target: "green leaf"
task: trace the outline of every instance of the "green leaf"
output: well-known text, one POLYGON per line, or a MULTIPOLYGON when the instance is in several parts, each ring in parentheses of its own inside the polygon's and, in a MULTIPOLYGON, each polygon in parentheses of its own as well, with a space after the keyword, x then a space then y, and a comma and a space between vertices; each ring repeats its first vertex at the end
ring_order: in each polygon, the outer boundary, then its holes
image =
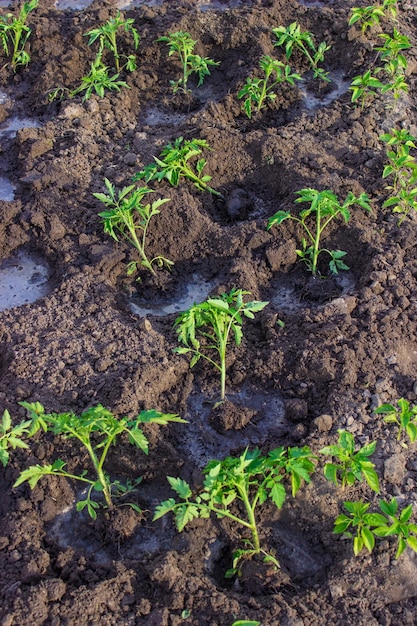
POLYGON ((196 505, 191 503, 177 505, 175 512, 175 519, 177 528, 179 532, 182 532, 187 523, 188 523, 194 519, 199 517, 199 510, 196 505))
POLYGON ((417 538, 414 536, 409 536, 406 540, 407 543, 410 548, 415 552, 417 552, 417 538))
POLYGON ((172 488, 177 494, 177 495, 183 499, 187 499, 192 496, 192 492, 190 487, 188 483, 182 479, 173 477, 167 476, 167 479, 172 488))
POLYGON ((271 489, 270 494, 272 500, 278 509, 281 509, 285 501, 286 497, 286 493, 284 485, 276 481, 271 489))
POLYGON ((364 546, 363 538, 362 537, 356 536, 354 539, 353 547, 355 556, 357 556, 362 550, 364 546))
POLYGON ((371 489, 377 493, 380 493, 379 480, 377 473, 373 469, 369 468, 364 468, 362 465, 362 472, 365 479, 368 484, 371 488, 371 489))
POLYGON ((375 545, 375 539, 373 534, 369 528, 365 527, 362 528, 361 536, 364 545, 370 553, 372 552, 375 545))
POLYGON ((333 482, 337 487, 338 483, 337 474, 338 470, 338 466, 335 465, 330 463, 326 463, 324 467, 324 475, 328 481, 333 482))
POLYGON ((154 521, 160 518, 170 512, 175 510, 176 504, 177 504, 173 498, 171 498, 161 503, 156 507, 155 512, 153 517, 153 521, 154 521))

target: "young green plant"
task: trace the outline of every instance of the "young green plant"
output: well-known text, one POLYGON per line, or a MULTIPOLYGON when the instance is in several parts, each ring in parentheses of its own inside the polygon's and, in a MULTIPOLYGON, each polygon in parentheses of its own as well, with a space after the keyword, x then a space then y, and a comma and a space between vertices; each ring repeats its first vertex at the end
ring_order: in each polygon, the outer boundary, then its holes
POLYGON ((30 56, 25 47, 32 32, 26 23, 28 17, 30 12, 37 8, 40 0, 29 0, 24 2, 17 17, 10 13, 4 15, 0 15, 0 39, 5 55, 11 58, 10 63, 14 72, 20 66, 26 66, 30 61, 30 56))
POLYGON ((199 158, 193 165, 192 161, 202 153, 203 149, 211 150, 206 140, 200 139, 196 139, 186 140, 182 137, 178 137, 173 143, 168 143, 164 148, 158 157, 154 157, 154 163, 148 164, 145 168, 134 175, 133 179, 136 181, 144 179, 146 183, 154 180, 161 181, 165 178, 172 186, 177 187, 182 177, 191 181, 201 191, 208 191, 219 198, 223 195, 208 185, 211 179, 210 175, 203 175, 203 170, 207 161, 203 158, 199 158))
POLYGON ((308 237, 301 240, 302 247, 296 250, 297 254, 314 276, 318 275, 318 260, 320 255, 324 253, 330 256, 329 268, 332 273, 337 274, 340 269, 350 269, 343 261, 346 252, 338 250, 332 250, 320 247, 321 238, 324 231, 333 220, 342 217, 346 224, 350 218, 349 208, 357 204, 366 210, 371 211, 368 194, 362 193, 358 198, 350 191, 342 205, 336 196, 331 190, 318 191, 309 187, 296 192, 299 197, 295 201, 296 203, 309 202, 311 207, 300 212, 298 216, 291 215, 290 211, 279 211, 270 218, 266 226, 269 231, 273 226, 281 224, 288 219, 300 224, 308 237))
POLYGON ((296 80, 301 80, 301 75, 291 72, 290 66, 268 56, 264 55, 260 60, 259 65, 264 75, 264 78, 250 77, 247 79, 246 83, 238 93, 238 99, 245 98, 242 109, 246 114, 250 120, 254 109, 257 114, 266 106, 266 101, 273 101, 276 97, 275 89, 278 85, 286 82, 293 86, 296 80))
POLYGON ((246 547, 234 552, 232 568, 225 573, 227 578, 239 573, 239 565, 243 559, 249 559, 257 555, 262 555, 265 561, 279 568, 279 563, 275 556, 261 547, 256 516, 256 509, 270 499, 279 510, 284 504, 286 497, 286 489, 283 482, 286 477, 291 480, 291 491, 293 498, 304 482, 309 483, 315 468, 314 462, 315 458, 308 446, 302 448, 291 448, 287 450, 282 447, 273 450, 266 456, 262 456, 258 449, 251 451, 247 449, 238 457, 228 457, 221 461, 215 460, 209 462, 203 471, 205 475, 203 489, 194 495, 188 483, 180 478, 168 477, 169 484, 179 498, 178 502, 172 497, 157 506, 153 520, 157 520, 168 513, 173 512, 177 529, 180 533, 190 521, 196 518, 209 519, 211 512, 219 518, 227 518, 251 532, 251 538, 242 540, 246 547))
MULTIPOLYGON (((374 414, 383 415, 384 422, 389 424, 394 423, 398 426, 397 440, 400 441, 405 433, 413 444, 417 438, 417 405, 410 406, 410 402, 404 398, 400 398, 397 402, 397 406, 389 403, 383 404, 374 410, 374 414)), ((404 447, 406 444, 402 443, 404 447)))
MULTIPOLYGON (((367 70, 364 74, 354 77, 349 88, 352 92, 351 99, 351 103, 360 103, 361 109, 364 109, 366 101, 372 99, 377 95, 378 91, 384 89, 384 84, 376 76, 372 75, 371 70, 367 70)), ((376 68, 373 72, 378 73, 383 68, 376 68)))
POLYGON ((100 26, 86 33, 85 36, 89 37, 88 45, 92 45, 95 41, 99 40, 99 55, 101 60, 104 49, 105 48, 111 51, 114 57, 116 72, 119 74, 123 68, 131 72, 136 69, 136 56, 133 54, 127 55, 121 55, 119 51, 118 40, 118 34, 121 30, 132 36, 133 40, 134 49, 137 50, 140 41, 140 37, 137 30, 133 25, 135 19, 124 19, 119 10, 115 18, 111 18, 106 22, 100 26), (123 65, 121 63, 121 58, 125 61, 123 65))
POLYGON ((67 91, 70 98, 74 97, 79 94, 84 92, 83 98, 83 102, 87 101, 95 92, 100 98, 104 97, 106 90, 119 92, 123 88, 129 88, 126 82, 119 79, 119 74, 110 75, 110 68, 104 65, 100 56, 98 55, 92 64, 89 74, 81 78, 81 84, 72 91, 59 87, 49 93, 49 101, 62 98, 67 91))
POLYGON ((185 345, 173 349, 178 354, 192 354, 190 365, 191 369, 202 357, 220 372, 220 402, 225 400, 226 374, 227 369, 226 358, 227 348, 232 334, 236 346, 240 346, 243 337, 242 322, 242 316, 254 320, 254 314, 263 309, 269 303, 257 301, 244 302, 243 297, 251 293, 240 289, 232 289, 230 293, 224 293, 215 298, 210 298, 199 304, 195 304, 176 319, 174 326, 177 331, 179 342, 185 345))
MULTIPOLYGON (((127 441, 148 455, 148 441, 140 427, 141 424, 153 423, 164 425, 170 422, 185 422, 177 414, 165 414, 152 410, 143 411, 132 420, 126 417, 117 418, 101 404, 88 409, 78 416, 71 412, 46 414, 41 403, 19 403, 28 411, 32 425, 30 435, 41 429, 63 437, 76 439, 88 453, 95 475, 94 479, 87 477, 87 469, 78 474, 64 470, 66 463, 59 458, 49 465, 34 465, 21 472, 14 485, 16 487, 27 481, 32 490, 41 478, 48 475, 58 476, 79 481, 88 487, 85 499, 77 502, 76 509, 80 511, 86 508, 89 515, 95 520, 100 503, 92 499, 93 492, 103 493, 105 504, 109 509, 114 507, 113 498, 130 492, 140 483, 141 477, 123 484, 118 481, 111 481, 103 468, 110 448, 123 435, 127 436, 127 441)), ((135 510, 140 511, 136 504, 129 503, 135 510)))
POLYGON ((331 48, 325 42, 321 42, 317 48, 314 42, 314 35, 308 31, 301 31, 301 27, 297 22, 293 22, 286 29, 283 25, 272 29, 277 39, 273 46, 280 47, 285 46, 285 56, 288 61, 291 57, 294 49, 298 49, 307 59, 313 72, 314 78, 319 78, 326 82, 332 82, 328 75, 319 64, 323 62, 325 53, 331 48))
POLYGON ((383 134, 380 138, 388 147, 386 153, 388 161, 384 168, 382 175, 383 178, 393 177, 393 183, 385 188, 393 193, 383 204, 384 207, 391 207, 394 213, 398 213, 403 214, 398 224, 400 225, 412 210, 417 210, 417 164, 414 157, 409 151, 416 148, 416 138, 409 133, 407 129, 397 129, 393 128, 390 133, 383 134))
POLYGON ((362 33, 365 33, 367 29, 380 24, 381 19, 386 18, 391 18, 392 20, 396 20, 397 14, 397 0, 384 0, 382 4, 376 4, 363 7, 353 7, 351 11, 351 16, 348 23, 351 26, 357 23, 361 23, 361 29, 362 33))
POLYGON ((188 80, 192 74, 198 74, 198 82, 197 87, 201 86, 206 76, 210 74, 210 67, 219 65, 219 63, 207 58, 202 57, 193 53, 196 43, 187 32, 178 31, 165 36, 160 37, 157 41, 166 43, 169 48, 168 56, 178 55, 182 68, 182 76, 176 81, 170 81, 174 94, 178 92, 189 93, 188 84, 188 80))
POLYGON ((379 506, 381 513, 368 513, 370 504, 359 501, 353 502, 344 502, 344 506, 349 515, 341 514, 336 518, 333 533, 342 535, 347 538, 353 538, 353 546, 355 557, 365 548, 371 553, 375 546, 375 538, 383 538, 393 536, 397 538, 397 545, 396 558, 397 560, 408 546, 417 553, 417 525, 409 522, 413 512, 411 503, 398 514, 398 501, 393 497, 390 502, 379 500, 379 506))
POLYGON ((139 265, 144 266, 155 276, 154 264, 160 267, 171 267, 173 262, 160 255, 149 259, 145 250, 148 227, 151 219, 160 213, 159 208, 170 200, 165 198, 156 200, 152 203, 144 203, 143 199, 150 193, 155 191, 146 187, 137 188, 134 184, 124 188, 116 194, 115 186, 105 177, 105 184, 108 194, 96 193, 92 194, 106 206, 107 210, 98 214, 104 220, 104 231, 118 242, 118 232, 133 245, 138 252, 141 260, 129 263, 127 272, 129 276, 136 271, 139 265))
POLYGON ((4 467, 7 465, 10 457, 9 449, 24 448, 28 448, 27 443, 21 438, 28 435, 30 430, 31 424, 30 420, 25 421, 13 426, 9 411, 6 409, 3 414, 0 424, 0 461, 4 467))
POLYGON ((347 486, 353 485, 357 481, 361 481, 365 480, 373 491, 379 493, 379 481, 378 476, 374 468, 375 464, 369 461, 369 457, 375 452, 376 446, 376 442, 372 442, 361 447, 359 450, 355 451, 355 443, 353 434, 345 430, 340 429, 339 432, 338 444, 324 447, 319 452, 324 455, 335 457, 339 463, 326 463, 324 467, 324 474, 326 479, 338 486, 340 480, 342 491, 347 486))

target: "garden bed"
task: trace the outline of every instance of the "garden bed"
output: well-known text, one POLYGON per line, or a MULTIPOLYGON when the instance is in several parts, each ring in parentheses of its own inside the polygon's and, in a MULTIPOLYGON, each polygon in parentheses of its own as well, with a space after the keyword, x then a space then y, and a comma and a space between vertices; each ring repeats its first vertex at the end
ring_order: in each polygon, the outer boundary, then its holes
POLYGON ((389 19, 365 32, 347 24, 356 2, 286 0, 144 2, 123 10, 140 34, 136 72, 121 74, 129 87, 82 101, 82 94, 49 102, 48 95, 59 86, 73 91, 89 71, 95 53, 84 34, 117 14, 117 2, 97 0, 83 10, 58 9, 52 0, 42 0, 31 14, 30 64, 13 72, 8 65, 1 71, 0 177, 6 180, 6 197, 0 201, 0 300, 17 280, 2 281, 2 273, 32 258, 27 278, 41 290, 0 311, 0 412, 9 411, 15 424, 26 418, 20 402, 40 402, 48 412, 81 412, 100 403, 119 417, 132 417, 147 409, 178 414, 190 423, 143 426, 150 445, 147 456, 126 441, 109 449, 107 472, 119 479, 144 477, 133 497, 142 514, 128 507, 100 509, 96 521, 74 507, 81 494, 75 481, 45 476, 32 491, 27 484, 12 488, 22 469, 62 458, 73 473, 89 468, 87 457, 74 440, 38 432, 27 449, 11 450, 9 463, 0 469, 0 626, 118 625, 157 626, 231 626, 237 619, 256 620, 264 626, 406 625, 416 623, 417 560, 409 547, 398 560, 394 538, 379 539, 372 553, 353 554, 353 542, 331 532, 345 501, 364 500, 376 511, 379 499, 397 498, 400 508, 417 502, 415 446, 372 411, 379 405, 403 399, 417 403, 417 235, 415 210, 399 225, 399 215, 386 205, 386 147, 379 137, 393 128, 405 128, 416 137, 417 10, 412 1, 400 3, 396 28, 409 37, 412 47, 406 51, 408 92, 396 99, 381 92, 362 106, 351 102, 350 81, 375 65, 379 32, 393 32, 389 19), (240 577, 224 578, 242 533, 227 519, 196 519, 179 534, 170 516, 152 522, 155 506, 172 495, 166 476, 179 476, 199 490, 206 461, 259 447, 264 454, 280 446, 309 446, 318 457, 316 473, 294 498, 289 495, 281 509, 267 503, 258 510, 261 543, 277 554, 281 570, 254 560, 245 562, 240 577), (179 136, 207 141, 205 170, 220 197, 197 188, 185 178, 175 188, 166 180, 150 182, 155 198, 170 198, 148 227, 147 244, 151 256, 161 255, 173 262, 172 269, 157 269, 155 275, 143 267, 130 276, 125 268, 138 257, 126 240, 116 241, 103 231, 103 204, 92 194, 105 192, 105 177, 119 190, 179 136), (188 356, 172 352, 179 345, 173 322, 184 307, 235 288, 250 291, 250 298, 270 303, 253 320, 243 319, 243 343, 227 348, 227 401, 213 410, 219 391, 219 373, 203 360, 190 370, 188 356), (257 74, 261 55, 280 57, 271 29, 294 22, 330 45, 323 64, 332 82, 314 80, 301 54, 290 60, 303 76, 302 84, 279 86, 276 98, 249 120, 237 95, 248 76, 257 74), (267 229, 268 220, 279 210, 297 212, 296 193, 304 188, 333 191, 342 202, 349 193, 369 195, 372 212, 353 206, 349 223, 334 219, 323 237, 326 248, 345 250, 348 269, 332 277, 324 254, 315 279, 296 255, 302 232, 292 220, 267 229), (342 491, 324 477, 319 449, 337 442, 339 428, 352 432, 359 447, 376 440, 374 461, 382 490, 378 496, 363 480, 342 491), (191 77, 192 94, 173 94, 169 81, 178 79, 179 66, 160 37, 176 31, 188 32, 197 41, 196 52, 217 62, 199 88, 191 77), (7 123, 16 118, 24 121, 11 130, 7 123))

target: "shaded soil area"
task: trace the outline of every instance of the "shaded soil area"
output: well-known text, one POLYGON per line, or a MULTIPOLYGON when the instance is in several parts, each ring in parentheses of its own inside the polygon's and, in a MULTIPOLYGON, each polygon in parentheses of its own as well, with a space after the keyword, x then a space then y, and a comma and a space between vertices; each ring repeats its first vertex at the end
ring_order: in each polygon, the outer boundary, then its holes
MULTIPOLYGON (((375 508, 380 498, 416 505, 416 446, 402 447, 395 430, 372 411, 380 404, 403 398, 416 403, 417 323, 417 234, 414 213, 398 226, 398 217, 382 205, 388 194, 381 176, 386 158, 380 134, 402 126, 417 136, 416 47, 406 51, 409 92, 395 102, 388 94, 377 96, 363 108, 351 105, 350 80, 374 66, 378 27, 362 35, 359 27, 347 27, 353 0, 298 3, 294 0, 200 3, 188 1, 152 3, 124 11, 139 31, 138 70, 122 77, 130 87, 82 102, 81 96, 48 103, 48 94, 57 87, 77 88, 95 56, 84 34, 116 14, 116 2, 94 2, 86 11, 58 11, 50 0, 42 0, 31 16, 31 63, 14 74, 7 66, 0 75, 5 97, 0 105, 2 124, 15 115, 36 120, 37 126, 20 128, 14 136, 0 135, 0 173, 15 185, 15 200, 0 201, 0 254, 3 261, 20 251, 42 258, 49 267, 50 292, 34 302, 0 311, 0 406, 18 423, 27 415, 18 402, 41 402, 49 412, 81 411, 100 402, 118 416, 135 416, 145 408, 180 414, 189 424, 146 425, 149 455, 125 443, 110 450, 107 471, 113 478, 144 478, 133 498, 144 513, 124 507, 101 511, 95 521, 74 509, 80 494, 75 482, 48 476, 31 491, 27 484, 12 489, 22 469, 62 458, 74 473, 88 467, 88 459, 75 442, 40 433, 26 450, 13 450, 8 466, 0 469, 0 626, 128 625, 145 626, 231 626, 236 619, 256 619, 264 626, 409 625, 416 623, 417 561, 410 549, 398 561, 393 538, 378 541, 374 551, 354 557, 352 543, 331 533, 344 501, 363 500, 375 508), (165 476, 180 476, 198 490, 205 462, 257 446, 265 453, 278 446, 310 446, 314 452, 337 441, 338 429, 349 429, 358 445, 378 441, 373 461, 380 477, 380 497, 361 482, 342 492, 324 478, 321 458, 313 480, 279 510, 267 502, 258 511, 261 542, 276 553, 281 565, 279 572, 255 560, 246 563, 239 578, 224 579, 242 532, 224 519, 194 520, 179 534, 170 516, 151 522, 155 506, 172 495, 165 476), (166 181, 154 184, 155 197, 171 199, 150 223, 147 242, 151 257, 160 254, 174 262, 173 268, 127 276, 126 265, 137 257, 128 242, 110 239, 98 214, 104 207, 92 194, 104 191, 105 176, 118 190, 133 183, 131 177, 178 137, 205 139, 210 147, 205 170, 222 199, 182 181, 175 189, 166 181), (242 345, 228 347, 227 402, 211 412, 219 387, 217 372, 207 362, 190 369, 188 356, 176 354, 175 313, 135 315, 131 298, 147 307, 176 303, 194 279, 205 283, 211 296, 240 287, 269 305, 252 320, 245 320, 242 345), (296 255, 302 233, 292 221, 267 231, 267 220, 278 210, 295 210, 296 191, 307 187, 332 190, 340 199, 365 192, 371 197, 372 213, 354 207, 350 222, 334 221, 324 236, 325 248, 345 250, 349 270, 333 279, 322 259, 321 277, 313 280, 296 255), (270 30, 295 21, 331 46, 323 63, 333 80, 328 86, 313 79, 301 54, 291 61, 304 78, 302 86, 282 86, 264 112, 247 119, 236 96, 249 75, 256 75, 261 54, 280 58, 270 30), (196 53, 219 62, 200 88, 190 79, 191 97, 173 97, 169 82, 178 78, 179 65, 157 38, 175 31, 188 31, 197 42, 196 53)), ((416 46, 417 12, 413 2, 402 2, 396 26, 416 46)), ((392 33, 392 22, 380 26, 392 33)))

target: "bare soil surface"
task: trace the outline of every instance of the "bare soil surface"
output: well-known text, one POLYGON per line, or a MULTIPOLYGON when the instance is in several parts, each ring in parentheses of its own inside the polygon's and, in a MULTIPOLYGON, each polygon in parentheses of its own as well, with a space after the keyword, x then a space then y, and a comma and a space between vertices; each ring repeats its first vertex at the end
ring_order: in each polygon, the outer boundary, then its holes
POLYGON ((351 542, 331 533, 344 500, 363 499, 375 508, 379 498, 397 497, 401 507, 416 502, 417 465, 414 446, 397 443, 395 430, 372 412, 378 404, 404 398, 416 403, 417 323, 417 232, 414 214, 398 226, 398 217, 382 206, 387 194, 382 174, 386 149, 379 136, 394 127, 404 127, 417 136, 416 83, 417 6, 411 1, 401 2, 397 26, 415 46, 407 51, 409 92, 395 102, 389 95, 377 97, 363 109, 351 105, 350 80, 374 65, 378 27, 365 34, 347 25, 353 0, 300 3, 296 0, 197 3, 190 0, 156 2, 126 10, 141 35, 137 71, 122 77, 131 88, 82 101, 81 97, 48 103, 48 93, 59 85, 73 90, 89 70, 94 53, 83 34, 116 14, 116 2, 97 1, 84 11, 58 10, 50 0, 43 0, 31 16, 31 63, 14 74, 6 67, 0 75, 5 97, 0 107, 2 124, 15 115, 38 122, 1 138, 0 173, 16 186, 15 199, 0 202, 0 254, 3 261, 20 251, 41 258, 49 267, 49 293, 36 301, 0 311, 0 405, 18 422, 26 417, 19 401, 41 402, 49 412, 81 411, 100 402, 118 416, 133 416, 148 408, 182 415, 189 423, 144 428, 150 443, 148 456, 125 442, 110 451, 107 472, 122 479, 144 476, 134 498, 144 514, 125 507, 101 511, 96 521, 74 510, 80 494, 74 481, 45 477, 32 492, 27 484, 12 488, 23 468, 63 458, 72 472, 88 468, 87 457, 74 442, 43 434, 31 441, 29 450, 12 451, 9 466, 0 469, 0 626, 118 625, 155 626, 229 626, 237 619, 256 619, 264 626, 406 625, 417 624, 417 561, 410 549, 397 561, 393 539, 379 540, 373 553, 354 556, 351 542), (277 446, 309 445, 314 452, 337 441, 337 429, 350 429, 359 444, 378 441, 374 461, 382 484, 380 497, 361 482, 342 492, 323 478, 322 457, 312 481, 278 510, 268 503, 258 510, 261 542, 276 553, 282 568, 279 572, 256 561, 248 562, 234 581, 223 578, 234 550, 240 546, 241 530, 221 519, 196 520, 178 534, 170 517, 152 523, 155 506, 172 495, 165 475, 180 476, 199 488, 205 462, 257 446, 265 453, 277 446), (99 213, 104 207, 92 194, 104 191, 105 176, 119 189, 132 183, 132 176, 178 136, 207 140, 206 171, 225 199, 201 192, 185 180, 175 189, 166 182, 155 183, 156 197, 171 198, 149 227, 148 250, 174 261, 173 269, 127 277, 126 265, 136 257, 128 242, 114 242, 104 231, 99 213), (242 346, 228 349, 227 403, 215 411, 209 411, 220 385, 216 371, 202 362, 190 371, 188 358, 171 352, 178 344, 173 325, 177 313, 139 317, 130 306, 132 297, 149 308, 179 301, 196 275, 214 296, 237 286, 269 304, 253 321, 245 320, 242 346), (321 267, 322 277, 314 281, 295 255, 302 234, 291 221, 267 232, 267 219, 279 209, 295 211, 295 192, 305 187, 333 190, 340 199, 365 192, 372 198, 372 215, 355 207, 350 223, 334 222, 325 235, 325 247, 344 249, 350 270, 336 281, 321 267), (270 29, 295 21, 331 46, 324 65, 335 81, 326 88, 311 79, 301 55, 293 59, 305 79, 302 88, 283 87, 266 111, 248 120, 236 95, 249 75, 256 73, 261 54, 278 55, 270 29), (190 98, 173 97, 169 81, 178 78, 179 66, 156 38, 181 29, 198 41, 197 53, 220 62, 190 98))

